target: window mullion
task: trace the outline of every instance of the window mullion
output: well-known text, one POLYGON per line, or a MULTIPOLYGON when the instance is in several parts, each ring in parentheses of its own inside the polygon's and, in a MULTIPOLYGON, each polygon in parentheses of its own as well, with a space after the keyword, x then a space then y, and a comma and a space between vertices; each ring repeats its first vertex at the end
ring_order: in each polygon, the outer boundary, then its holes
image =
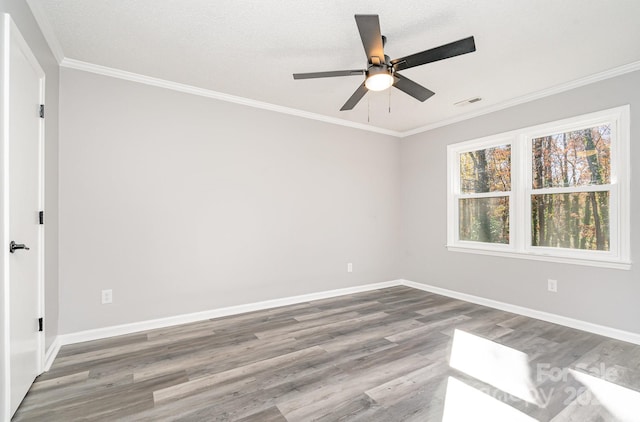
POLYGON ((543 188, 539 189, 529 189, 530 195, 555 194, 572 193, 595 192, 599 192, 610 191, 614 185, 611 184, 603 184, 599 185, 589 185, 566 187, 543 188))
POLYGON ((493 191, 495 192, 475 193, 471 193, 459 194, 455 195, 456 199, 463 199, 486 198, 494 198, 510 196, 512 191, 493 191))
POLYGON ((527 237, 527 229, 530 224, 530 219, 526 219, 527 208, 525 198, 525 187, 527 177, 525 175, 527 167, 526 150, 526 142, 524 136, 519 136, 512 146, 512 188, 514 192, 512 209, 513 227, 512 233, 514 237, 512 243, 515 250, 521 252, 524 250, 527 237))

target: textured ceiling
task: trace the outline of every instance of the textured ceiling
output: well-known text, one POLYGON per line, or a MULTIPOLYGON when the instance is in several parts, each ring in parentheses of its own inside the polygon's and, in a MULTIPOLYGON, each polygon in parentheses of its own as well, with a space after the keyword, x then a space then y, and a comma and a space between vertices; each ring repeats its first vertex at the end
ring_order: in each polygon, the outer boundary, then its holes
POLYGON ((518 0, 411 0, 396 2, 373 0, 362 1, 240 0, 28 0, 50 38, 55 38, 65 58, 123 70, 254 100, 400 132, 404 132, 481 112, 509 101, 625 65, 640 62, 640 0, 518 0), (393 59, 473 35, 476 41, 477 52, 403 71, 404 75, 437 93, 422 104, 396 89, 367 95, 352 111, 340 112, 340 108, 362 81, 362 76, 293 81, 292 73, 365 68, 366 60, 353 14, 379 14, 382 32, 389 39, 384 51, 393 59), (461 107, 453 103, 479 96, 483 101, 461 107))

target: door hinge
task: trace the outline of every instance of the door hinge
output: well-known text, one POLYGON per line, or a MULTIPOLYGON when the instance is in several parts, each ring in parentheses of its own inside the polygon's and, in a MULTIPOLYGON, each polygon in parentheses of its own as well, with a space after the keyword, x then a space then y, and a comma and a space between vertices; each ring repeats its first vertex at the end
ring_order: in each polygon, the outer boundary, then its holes
POLYGON ((39 108, 39 116, 40 118, 44 118, 45 116, 45 108, 44 104, 41 104, 39 108))
POLYGON ((44 211, 39 211, 39 224, 42 225, 44 224, 44 211))
POLYGON ((38 323, 39 327, 38 331, 41 332, 43 331, 43 319, 42 317, 38 319, 38 323))

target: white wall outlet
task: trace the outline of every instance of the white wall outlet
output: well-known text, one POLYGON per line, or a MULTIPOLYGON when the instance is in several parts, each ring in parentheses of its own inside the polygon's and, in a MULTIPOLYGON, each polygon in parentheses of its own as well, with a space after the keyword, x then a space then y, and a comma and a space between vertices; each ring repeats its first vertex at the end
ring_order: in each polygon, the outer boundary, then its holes
POLYGON ((557 280, 553 279, 548 279, 548 291, 553 292, 557 292, 557 280))
POLYGON ((113 302, 113 293, 112 289, 108 289, 106 290, 102 290, 101 295, 101 303, 104 304, 109 304, 113 302))
POLYGON ((348 263, 347 266, 347 272, 352 273, 353 271, 353 265, 352 263, 348 263))

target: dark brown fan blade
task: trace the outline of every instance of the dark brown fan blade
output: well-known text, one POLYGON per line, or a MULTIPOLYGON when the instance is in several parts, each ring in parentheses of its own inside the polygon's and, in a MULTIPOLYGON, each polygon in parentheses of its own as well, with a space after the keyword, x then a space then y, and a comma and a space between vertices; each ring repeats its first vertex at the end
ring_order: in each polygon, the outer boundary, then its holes
POLYGON ((301 73, 293 74, 293 79, 305 79, 316 78, 335 77, 346 76, 363 75, 365 72, 365 70, 341 70, 339 71, 313 72, 314 73, 301 73))
POLYGON ((378 15, 355 15, 355 18, 367 58, 370 63, 377 64, 385 62, 382 38, 380 28, 378 15), (380 61, 377 63, 373 63, 372 57, 377 57, 380 61))
POLYGON ((366 87, 364 81, 352 95, 343 106, 340 111, 352 110, 368 91, 366 87))
POLYGON ((467 38, 418 53, 401 58, 392 60, 391 63, 396 71, 402 70, 413 67, 441 60, 476 51, 474 37, 472 36, 467 38))
POLYGON ((394 73, 395 79, 394 86, 400 90, 422 102, 423 102, 435 94, 435 93, 398 73, 394 73))

